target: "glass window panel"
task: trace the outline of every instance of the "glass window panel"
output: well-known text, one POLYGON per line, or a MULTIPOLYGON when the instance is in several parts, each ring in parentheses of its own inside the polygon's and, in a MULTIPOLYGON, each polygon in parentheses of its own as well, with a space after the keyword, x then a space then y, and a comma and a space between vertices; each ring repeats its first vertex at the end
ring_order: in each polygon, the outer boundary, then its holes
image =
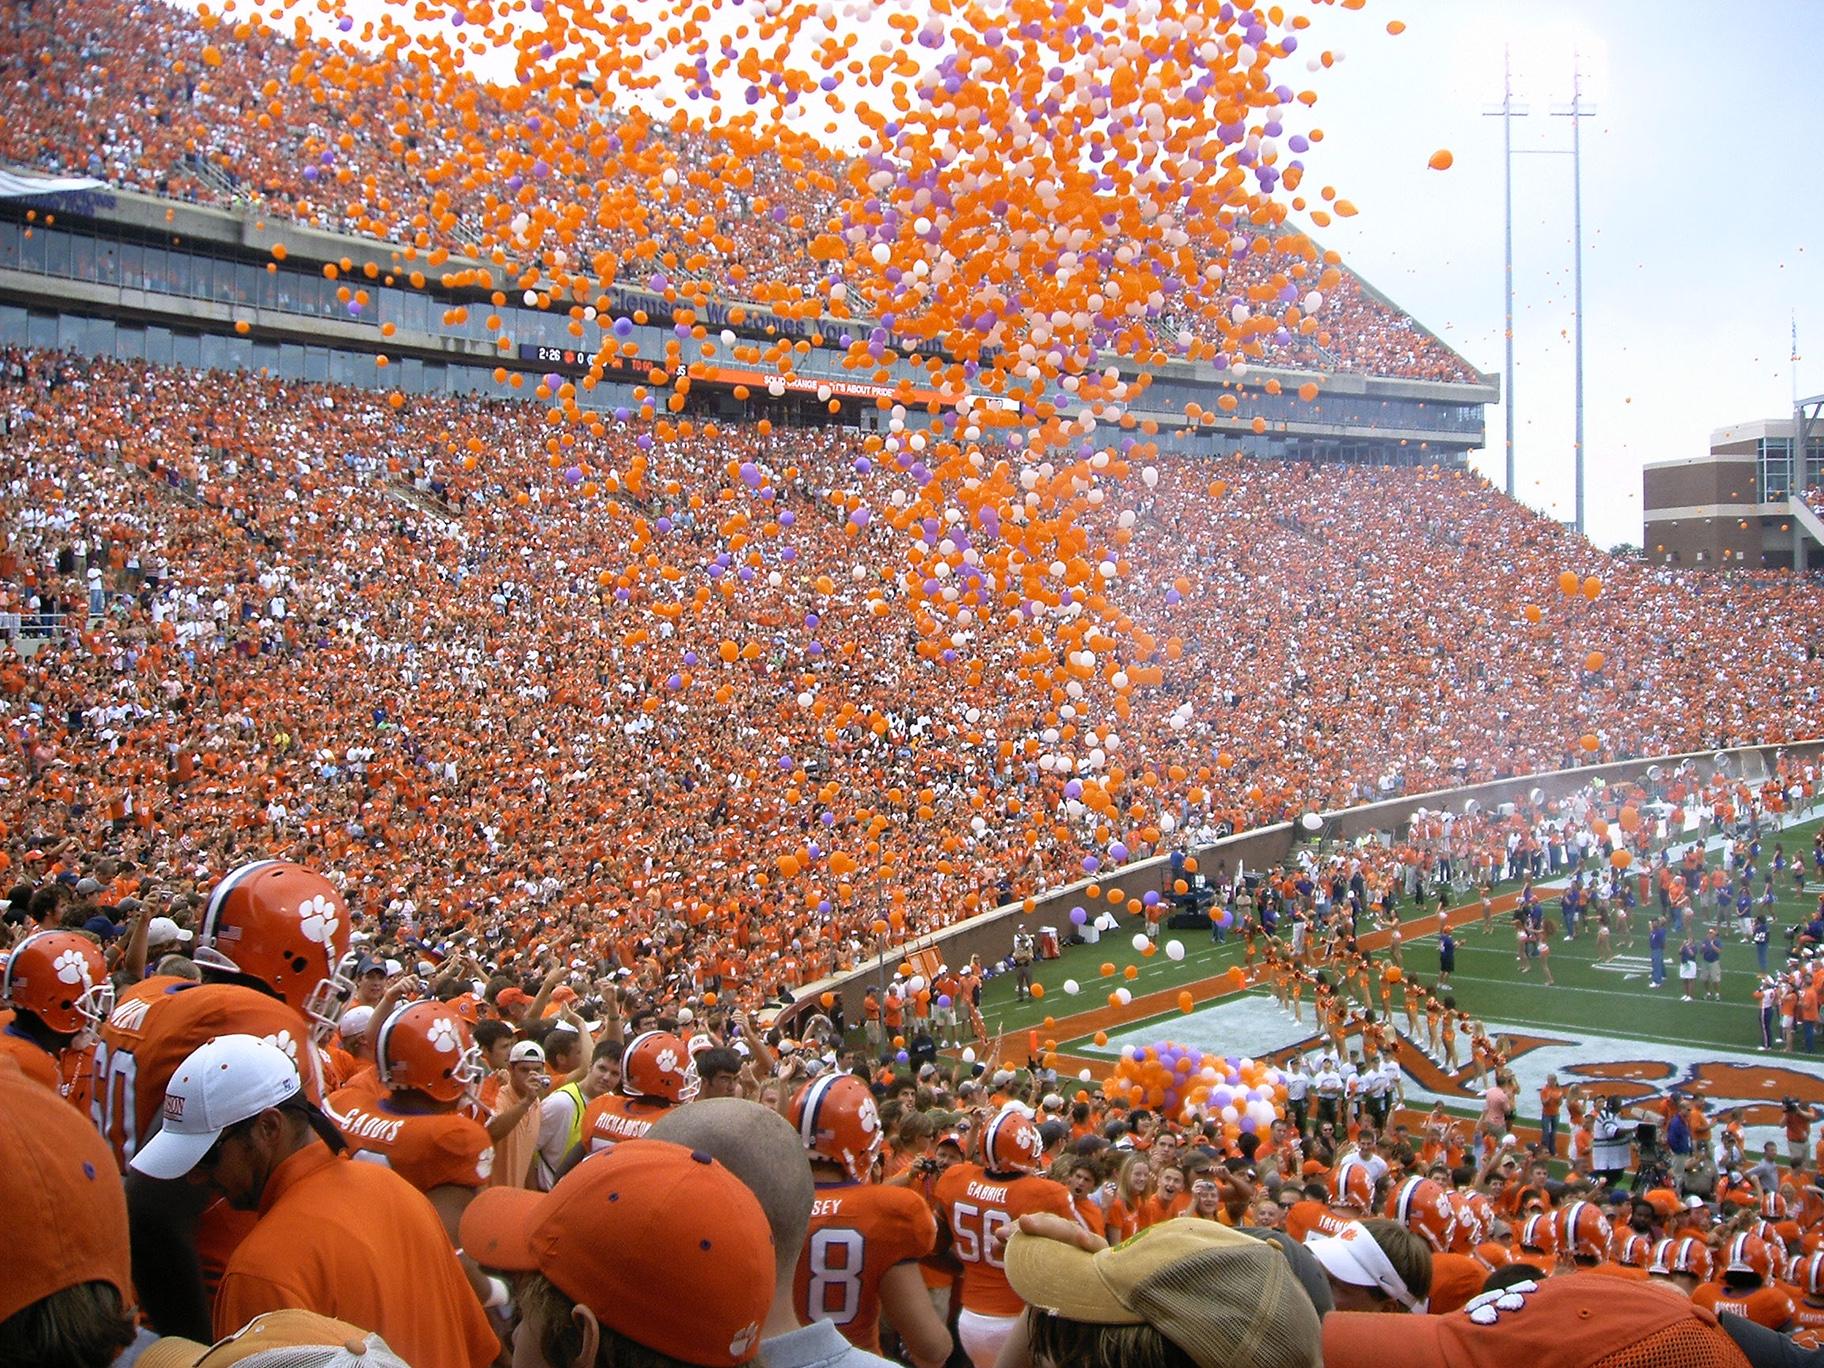
POLYGON ((99 283, 116 286, 119 282, 119 244, 110 240, 99 240, 96 244, 96 261, 94 279, 99 283))
POLYGON ((46 245, 49 235, 45 230, 26 228, 22 236, 21 268, 30 272, 43 273, 46 268, 46 245))
POLYGON ((166 273, 166 258, 168 254, 164 248, 147 246, 141 249, 141 288, 155 292, 168 292, 169 282, 166 273))
POLYGON ((329 380, 329 354, 327 349, 313 346, 305 348, 305 376, 307 380, 320 382, 329 380))
POLYGON ((201 337, 193 333, 174 333, 172 340, 172 364, 192 368, 201 367, 201 337))
POLYGON ((96 239, 86 234, 70 234, 70 274, 77 280, 92 282, 97 279, 97 259, 98 255, 96 239))
POLYGON ((33 311, 29 316, 27 326, 28 344, 34 348, 53 349, 57 346, 57 315, 33 311))
POLYGON ((123 323, 116 327, 114 355, 121 359, 139 359, 145 356, 146 339, 144 327, 123 323))
POLYGON ((133 288, 142 288, 144 265, 144 251, 141 245, 136 243, 121 243, 115 245, 115 253, 118 280, 121 285, 133 288))
POLYGON ((19 225, 11 222, 0 222, 0 268, 16 269, 20 266, 23 228, 19 225))
POLYGON ((23 307, 0 304, 0 343, 22 346, 27 344, 29 339, 29 315, 23 307))
POLYGON ((44 240, 45 258, 43 268, 48 274, 67 277, 71 271, 71 242, 68 234, 53 230, 39 234, 44 240))
POLYGON ((291 380, 301 379, 305 375, 306 365, 305 348, 302 344, 290 343, 281 343, 279 347, 279 363, 278 374, 280 378, 291 380))

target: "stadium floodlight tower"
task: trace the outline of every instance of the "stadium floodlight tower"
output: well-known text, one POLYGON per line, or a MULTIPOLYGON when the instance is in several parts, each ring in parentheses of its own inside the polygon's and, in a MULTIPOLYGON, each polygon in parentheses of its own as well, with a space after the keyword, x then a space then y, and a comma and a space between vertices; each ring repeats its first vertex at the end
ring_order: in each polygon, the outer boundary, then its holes
POLYGON ((1514 101, 1510 45, 1504 45, 1503 75, 1504 79, 1503 99, 1500 105, 1483 109, 1484 116, 1502 118, 1504 185, 1504 386, 1502 395, 1505 427, 1505 491, 1510 499, 1516 497, 1514 392, 1515 374, 1514 343, 1514 307, 1512 118, 1526 116, 1529 111, 1527 104, 1514 101))
MULTIPOLYGON (((1808 487, 1808 456, 1810 440, 1814 432, 1824 431, 1824 394, 1793 400, 1793 436, 1788 459, 1788 491, 1801 491, 1800 495, 1788 494, 1793 503, 1798 503, 1804 489, 1808 487)), ((1807 567, 1806 540, 1795 527, 1793 541, 1793 570, 1803 572, 1807 567)), ((1796 358, 1796 338, 1793 350, 1796 358)))
POLYGON ((1514 101, 1510 47, 1504 49, 1504 88, 1502 104, 1484 109, 1484 115, 1503 119, 1505 323, 1505 387, 1502 395, 1506 442, 1506 491, 1511 498, 1516 494, 1515 464, 1512 158, 1517 155, 1570 155, 1573 169, 1574 459, 1575 464, 1574 529, 1581 535, 1585 530, 1585 473, 1581 194, 1581 119, 1594 116, 1596 107, 1582 97, 1581 56, 1574 52, 1571 103, 1554 107, 1551 113, 1572 119, 1571 148, 1513 149, 1511 135, 1512 119, 1528 115, 1528 105, 1514 101))

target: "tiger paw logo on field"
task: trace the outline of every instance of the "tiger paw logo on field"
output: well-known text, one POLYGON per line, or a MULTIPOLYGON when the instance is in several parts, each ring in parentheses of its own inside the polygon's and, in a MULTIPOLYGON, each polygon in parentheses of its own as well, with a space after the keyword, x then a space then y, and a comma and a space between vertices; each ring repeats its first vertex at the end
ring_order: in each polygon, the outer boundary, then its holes
POLYGON ((89 964, 86 958, 76 950, 72 949, 63 952, 54 960, 53 967, 60 982, 71 985, 79 983, 92 987, 92 976, 89 964))
POLYGON ((1518 1313, 1526 1308, 1528 1297, 1540 1290, 1537 1281, 1527 1280, 1496 1291, 1484 1293, 1470 1300, 1463 1308, 1473 1323, 1483 1326, 1496 1325, 1504 1314, 1518 1313))

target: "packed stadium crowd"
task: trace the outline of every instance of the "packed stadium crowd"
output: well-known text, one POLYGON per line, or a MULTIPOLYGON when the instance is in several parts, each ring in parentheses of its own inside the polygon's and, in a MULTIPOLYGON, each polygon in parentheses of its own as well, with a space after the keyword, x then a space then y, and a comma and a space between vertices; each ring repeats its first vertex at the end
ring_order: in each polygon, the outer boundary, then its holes
MULTIPOLYGON (((428 116, 443 106, 425 69, 385 70, 372 59, 250 31, 216 47, 195 14, 155 0, 87 0, 56 7, 10 1, 4 9, 0 80, 9 94, 9 117, 0 132, 0 160, 197 202, 251 205, 273 216, 459 255, 504 228, 526 202, 555 221, 569 205, 598 203, 607 193, 596 177, 621 185, 628 223, 615 226, 600 214, 566 250, 573 259, 613 253, 626 279, 644 286, 655 271, 675 279, 712 281, 725 297, 754 299, 756 286, 784 286, 796 299, 814 294, 823 277, 807 246, 836 210, 847 174, 835 159, 740 150, 719 139, 603 115, 598 126, 578 131, 572 161, 549 167, 533 201, 504 193, 494 167, 497 152, 549 117, 536 103, 476 82, 465 85, 460 120, 428 116), (663 160, 676 165, 681 187, 668 205, 654 204, 643 182, 663 160)), ((1267 335, 1249 345, 1249 359, 1274 365, 1475 383, 1475 369, 1344 268, 1317 313, 1318 333, 1267 335)), ((1263 301, 1313 288, 1302 263, 1270 252, 1238 254, 1227 278, 1237 299, 1263 301)), ((1171 351, 1178 329, 1153 329, 1171 351)))
MULTIPOLYGON (((1268 897, 1240 930, 1264 941, 1267 979, 1311 981, 1337 1051, 1296 1058, 1275 1093, 1275 1120, 1244 1132, 1200 1111, 1173 1115, 1114 1092, 1075 1091, 1017 1046, 907 1064, 861 1047, 820 1015, 789 1039, 706 993, 668 1001, 600 963, 501 973, 487 946, 458 936, 437 946, 388 926, 362 930, 338 887, 305 866, 267 859, 226 871, 197 908, 140 899, 132 871, 107 860, 83 881, 13 889, 0 1047, 0 1191, 9 1219, 9 1273, 0 1302, 0 1364, 16 1365, 593 1364, 846 1364, 1099 1365, 1464 1363, 1807 1364, 1824 1322, 1824 1210, 1811 1108, 1788 1102, 1784 1145, 1745 1155, 1739 1118, 1676 1095, 1632 1114, 1553 1080, 1523 1103, 1497 1040, 1472 1033, 1484 1111, 1474 1120, 1399 1111, 1401 1080, 1372 1009, 1336 1006, 1380 976, 1383 1023, 1398 974, 1335 940, 1277 935, 1268 897), (105 898, 128 925, 110 937, 106 913, 73 930, 60 915, 81 898, 105 898), (1537 1106, 1540 1143, 1517 1141, 1519 1113, 1537 1106)), ((1563 860, 1566 871, 1598 872, 1592 848, 1563 860)), ((1311 912, 1320 895, 1291 888, 1288 910, 1311 912)))
POLYGON ((0 578, 24 615, 62 607, 61 629, 37 654, 6 656, 11 783, 0 798, 12 871, 62 872, 61 854, 109 852, 192 896, 242 859, 271 852, 334 869, 360 914, 434 926, 476 921, 507 955, 542 927, 659 985, 727 986, 750 1005, 856 962, 883 932, 922 934, 982 908, 1073 882, 1087 869, 1307 811, 1618 755, 1691 751, 1803 734, 1815 702, 1824 609, 1785 579, 1740 577, 1726 586, 1606 561, 1600 597, 1561 597, 1551 579, 1574 553, 1565 533, 1459 474, 1236 463, 1223 498, 1211 501, 1198 463, 1166 464, 1140 503, 1123 608, 1137 627, 1105 671, 1079 681, 1016 614, 949 635, 909 612, 893 567, 942 529, 856 526, 829 510, 832 489, 892 502, 851 431, 731 428, 645 449, 634 429, 606 428, 565 457, 626 477, 619 495, 586 494, 555 470, 533 405, 425 400, 397 410, 376 394, 18 352, 0 363, 10 537, 0 578), (728 519, 736 465, 772 470, 776 495, 749 519, 728 519), (1131 804, 1085 805, 1085 780, 1131 804), (1143 666, 1161 671, 1156 685, 1119 687, 1143 666))
MULTIPOLYGON (((1039 1050, 977 1034, 968 1056, 905 1051, 883 1019, 922 1031, 918 995, 864 1011, 859 1040, 819 1013, 782 1035, 754 1010, 894 939, 1079 878, 1088 861, 1139 857, 1298 812, 1620 754, 1698 749, 1797 734, 1815 706, 1819 607, 1781 577, 1712 582, 1575 555, 1565 534, 1456 473, 1233 464, 1216 499, 1203 463, 1166 464, 1138 500, 1124 605, 1138 629, 1121 664, 1171 666, 1156 697, 1058 671, 1049 708, 1008 687, 1034 659, 1024 620, 936 641, 894 613, 893 565, 940 531, 830 513, 832 489, 892 503, 852 431, 743 428, 643 445, 634 426, 584 438, 565 456, 621 479, 591 496, 564 478, 533 405, 427 401, 13 351, 0 358, 9 595, 22 622, 57 620, 42 648, 0 658, 10 738, 1 804, 9 894, 3 1115, 23 1138, 0 1178, 84 1219, 45 1220, 0 1318, 0 1363, 162 1363, 231 1362, 315 1336, 421 1365, 515 1362, 807 1363, 888 1347, 912 1364, 1063 1362, 1375 1362, 1414 1351, 1356 1314, 1476 1305, 1425 1336, 1561 1325, 1597 1298, 1606 1331, 1671 1335, 1702 1363, 1780 1362, 1824 1312, 1807 1110, 1796 1148, 1753 1177, 1648 1150, 1620 1165, 1596 1099, 1566 1089, 1565 1177, 1543 1177, 1515 1140, 1501 1045, 1453 1002, 1448 976, 1352 947, 1359 924, 1390 927, 1413 900, 1528 876, 1579 890, 1518 901, 1519 959, 1555 934, 1648 934, 1652 921, 1751 932, 1739 906, 1797 864, 1743 841, 1714 876, 1664 854, 1689 825, 1724 834, 1815 780, 1783 758, 1764 787, 1693 770, 1483 811, 1421 814, 1396 845, 1369 844, 1279 876, 1230 916, 1260 979, 1295 1013, 1308 993, 1334 1051, 1291 1071, 1283 1121, 1264 1134, 1059 1084, 1039 1050), (1386 1030, 1404 1011, 1410 1038, 1493 1089, 1480 1123, 1401 1119, 1386 1030), (1075 795, 1119 766, 1147 798, 1116 827, 1075 795), (726 520, 745 462, 772 472, 766 532, 726 520), (1640 1300, 1567 1276, 1595 1267, 1698 1296, 1640 1300), (1092 1267, 1132 1296, 1083 1300, 1092 1267)), ((1770 1000, 1811 1048, 1817 976, 1798 946, 1770 1000)), ((1513 1361, 1506 1340, 1449 1352, 1513 1361)))

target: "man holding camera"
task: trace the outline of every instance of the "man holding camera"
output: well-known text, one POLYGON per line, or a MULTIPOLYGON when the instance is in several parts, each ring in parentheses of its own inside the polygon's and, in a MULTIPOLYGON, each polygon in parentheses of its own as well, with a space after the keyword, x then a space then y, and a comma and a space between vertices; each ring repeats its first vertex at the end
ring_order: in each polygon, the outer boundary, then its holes
POLYGON ((1794 1170, 1803 1169, 1806 1165, 1810 1150, 1811 1125, 1824 1118, 1816 1108, 1804 1105, 1795 1096, 1782 1097, 1782 1121, 1790 1164, 1794 1170))

